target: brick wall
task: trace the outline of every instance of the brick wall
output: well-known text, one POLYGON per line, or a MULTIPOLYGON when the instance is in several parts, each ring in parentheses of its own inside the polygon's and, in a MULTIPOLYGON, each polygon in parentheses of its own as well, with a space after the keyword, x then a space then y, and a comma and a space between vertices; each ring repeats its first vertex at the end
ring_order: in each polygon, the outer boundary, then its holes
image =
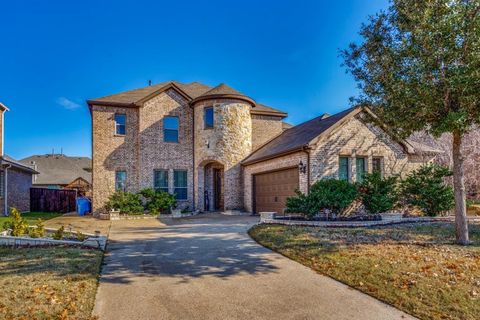
POLYGON ((252 150, 256 150, 256 149, 275 137, 279 135, 283 131, 282 124, 282 118, 280 117, 261 115, 252 115, 252 150))
MULTIPOLYGON (((308 160, 308 156, 306 152, 298 152, 291 154, 257 163, 252 164, 244 167, 243 183, 244 201, 244 207, 247 212, 252 212, 253 208, 252 206, 253 202, 253 191, 252 187, 253 179, 253 175, 258 173, 296 166, 301 162, 307 166, 308 160)), ((299 191, 306 193, 308 189, 308 179, 307 174, 299 173, 299 191)))
MULTIPOLYGON (((13 168, 8 168, 8 191, 7 200, 8 210, 13 207, 17 208, 21 212, 25 212, 30 210, 30 188, 32 185, 32 175, 21 170, 13 168)), ((0 212, 4 215, 4 198, 0 198, 0 212)))

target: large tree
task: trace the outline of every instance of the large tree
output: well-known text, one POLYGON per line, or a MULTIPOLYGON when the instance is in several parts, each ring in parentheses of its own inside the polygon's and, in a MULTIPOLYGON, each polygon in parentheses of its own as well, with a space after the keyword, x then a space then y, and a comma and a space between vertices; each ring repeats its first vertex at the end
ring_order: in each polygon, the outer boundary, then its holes
POLYGON ((361 91, 355 102, 367 104, 400 136, 407 137, 417 131, 424 130, 437 137, 444 133, 451 133, 453 137, 452 157, 453 161, 457 242, 461 244, 469 244, 465 197, 464 170, 464 159, 461 149, 464 136, 476 125, 480 124, 480 0, 392 0, 388 9, 370 17, 368 23, 361 26, 360 36, 364 39, 358 43, 352 43, 348 49, 342 51, 345 65, 355 78, 361 91))

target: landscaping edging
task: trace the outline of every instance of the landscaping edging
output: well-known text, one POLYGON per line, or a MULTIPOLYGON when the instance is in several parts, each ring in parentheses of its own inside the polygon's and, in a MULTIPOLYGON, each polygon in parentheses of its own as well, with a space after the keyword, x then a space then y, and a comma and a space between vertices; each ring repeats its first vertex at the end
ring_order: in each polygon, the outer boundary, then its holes
MULTIPOLYGON (((384 215, 380 221, 306 221, 290 220, 278 219, 267 217, 261 217, 260 223, 267 224, 275 224, 293 226, 307 226, 316 227, 339 228, 371 227, 408 223, 426 223, 437 222, 454 221, 454 216, 440 217, 403 217, 396 215, 384 215)), ((480 218, 474 217, 468 217, 468 221, 480 221, 480 218)))
MULTIPOLYGON (((83 234, 88 237, 82 242, 78 241, 68 240, 57 240, 49 238, 37 238, 8 236, 3 231, 0 235, 0 246, 11 246, 15 247, 26 246, 30 247, 41 246, 65 245, 69 245, 87 247, 91 248, 98 249, 105 251, 106 246, 107 242, 107 237, 105 236, 90 234, 83 234)), ((57 229, 46 228, 45 230, 52 231, 57 229)), ((71 233, 75 233, 75 231, 68 231, 71 233)))

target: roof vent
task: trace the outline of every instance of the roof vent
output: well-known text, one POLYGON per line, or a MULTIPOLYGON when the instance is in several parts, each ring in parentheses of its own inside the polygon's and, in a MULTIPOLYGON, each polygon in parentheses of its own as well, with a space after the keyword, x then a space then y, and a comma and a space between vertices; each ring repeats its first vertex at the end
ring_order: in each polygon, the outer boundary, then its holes
POLYGON ((324 113, 321 117, 322 120, 330 117, 331 115, 328 113, 324 113))

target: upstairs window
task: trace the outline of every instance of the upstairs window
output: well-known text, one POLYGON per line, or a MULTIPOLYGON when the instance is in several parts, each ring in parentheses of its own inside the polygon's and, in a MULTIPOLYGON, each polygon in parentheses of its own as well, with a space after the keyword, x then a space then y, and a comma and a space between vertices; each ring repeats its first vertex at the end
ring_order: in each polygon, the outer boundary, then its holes
POLYGON ((187 171, 185 170, 174 170, 174 193, 175 195, 177 200, 186 200, 187 198, 187 171))
POLYGON ((372 160, 372 172, 376 172, 380 173, 381 176, 383 176, 382 165, 382 158, 380 157, 374 157, 372 160))
POLYGON ((204 127, 205 129, 209 129, 214 127, 214 112, 213 107, 205 107, 204 110, 204 127))
POLYGON ((362 182, 366 172, 366 159, 362 157, 358 157, 360 158, 356 158, 356 181, 358 182, 362 182))
POLYGON ((116 171, 115 178, 115 191, 120 191, 125 192, 126 190, 126 171, 116 171))
POLYGON ((178 142, 179 140, 179 133, 178 135, 179 127, 179 118, 177 117, 172 116, 171 116, 164 117, 163 123, 164 141, 165 142, 178 142))
POLYGON ((126 133, 126 115, 124 114, 115 114, 115 118, 114 116, 115 122, 115 134, 118 135, 125 135, 126 133))
POLYGON ((169 193, 168 192, 168 170, 155 170, 154 173, 154 189, 157 191, 161 191, 169 193))
POLYGON ((338 175, 340 180, 344 180, 348 181, 349 179, 349 158, 347 157, 339 157, 339 175, 338 175))

